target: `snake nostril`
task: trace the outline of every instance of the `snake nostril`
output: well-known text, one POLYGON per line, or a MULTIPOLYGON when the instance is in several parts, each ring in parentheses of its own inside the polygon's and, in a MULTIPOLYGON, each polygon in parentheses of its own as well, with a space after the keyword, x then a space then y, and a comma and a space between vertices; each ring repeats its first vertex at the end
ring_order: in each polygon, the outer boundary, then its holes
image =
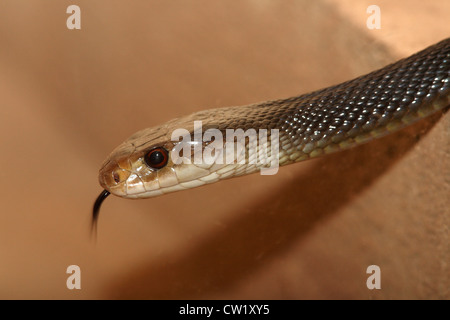
POLYGON ((106 185, 111 187, 120 185, 122 183, 127 180, 130 175, 130 172, 122 169, 120 168, 114 168, 109 171, 104 173, 105 186, 106 185))
POLYGON ((120 176, 118 172, 114 172, 113 174, 113 178, 116 183, 119 183, 120 181, 120 176))

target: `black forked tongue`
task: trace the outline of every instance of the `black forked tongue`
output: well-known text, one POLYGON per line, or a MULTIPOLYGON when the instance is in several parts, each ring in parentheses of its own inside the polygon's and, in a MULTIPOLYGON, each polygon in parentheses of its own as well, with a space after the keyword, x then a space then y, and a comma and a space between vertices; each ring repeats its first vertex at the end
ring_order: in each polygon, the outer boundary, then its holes
POLYGON ((91 226, 91 235, 94 234, 96 235, 97 229, 97 225, 100 209, 102 203, 110 194, 110 192, 106 190, 103 190, 100 194, 96 200, 94 204, 93 211, 92 221, 91 226))

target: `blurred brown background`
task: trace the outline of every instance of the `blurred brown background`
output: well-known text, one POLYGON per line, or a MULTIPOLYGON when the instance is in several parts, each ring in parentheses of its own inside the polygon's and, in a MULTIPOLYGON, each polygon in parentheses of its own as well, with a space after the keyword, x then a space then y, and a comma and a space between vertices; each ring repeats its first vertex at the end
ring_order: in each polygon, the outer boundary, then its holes
POLYGON ((252 175, 201 188, 147 200, 133 201, 110 197, 103 207, 96 244, 89 236, 92 203, 101 190, 97 182, 98 167, 113 148, 134 132, 201 109, 245 104, 295 95, 353 78, 405 56, 450 36, 448 25, 450 2, 442 1, 268 1, 256 0, 234 1, 185 0, 167 1, 84 0, 70 1, 0 1, 0 144, 2 152, 0 159, 0 299, 32 298, 53 299, 165 298, 300 299, 308 298, 404 299, 450 299, 449 199, 450 185, 450 114, 441 113, 398 133, 344 153, 282 168, 276 176, 252 175), (366 268, 373 263, 381 267, 382 290, 371 291, 366 288, 366 268), (66 267, 72 264, 81 266, 81 290, 66 289, 66 267), (67 7, 73 3, 81 7, 81 30, 66 29, 67 7), (372 3, 381 6, 381 30, 368 30, 366 8, 372 3))

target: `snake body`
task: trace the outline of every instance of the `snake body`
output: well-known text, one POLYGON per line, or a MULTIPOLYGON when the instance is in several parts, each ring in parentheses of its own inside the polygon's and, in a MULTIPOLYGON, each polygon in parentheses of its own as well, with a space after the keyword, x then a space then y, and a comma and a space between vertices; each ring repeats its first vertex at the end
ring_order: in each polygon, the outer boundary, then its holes
MULTIPOLYGON (((407 58, 398 61, 383 68, 352 80, 323 89, 291 98, 264 102, 245 106, 214 109, 199 112, 170 121, 163 125, 139 131, 116 148, 104 162, 99 173, 99 182, 105 190, 102 199, 110 193, 125 198, 146 198, 199 186, 257 171, 268 164, 232 163, 227 164, 187 163, 175 164, 169 156, 165 167, 158 169, 150 168, 144 159, 150 150, 160 147, 170 152, 179 144, 170 138, 175 129, 184 128, 193 136, 194 132, 194 121, 202 121, 202 133, 211 128, 218 129, 225 134, 227 129, 241 129, 245 131, 249 129, 277 129, 279 133, 279 165, 281 166, 305 160, 352 147, 397 130, 450 105, 450 37, 407 58)), ((211 142, 197 141, 204 148, 211 142)), ((271 140, 267 138, 266 147, 270 146, 271 140)), ((97 214, 101 201, 96 206, 97 214)), ((190 158, 195 155, 193 150, 190 158)))

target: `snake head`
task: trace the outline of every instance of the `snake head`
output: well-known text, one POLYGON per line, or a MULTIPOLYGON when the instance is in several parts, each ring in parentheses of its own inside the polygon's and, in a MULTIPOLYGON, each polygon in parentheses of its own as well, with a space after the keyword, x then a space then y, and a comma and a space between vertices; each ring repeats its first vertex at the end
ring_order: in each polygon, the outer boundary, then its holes
POLYGON ((125 198, 147 198, 199 186, 219 180, 219 175, 215 172, 226 166, 225 164, 195 163, 196 154, 202 154, 204 149, 207 144, 202 141, 198 142, 192 139, 193 132, 192 128, 185 129, 186 135, 183 139, 177 140, 172 139, 173 127, 156 127, 142 130, 136 133, 116 148, 104 162, 99 172, 99 181, 101 186, 110 193, 125 198))
POLYGON ((104 189, 117 196, 128 198, 145 198, 162 194, 161 190, 161 183, 167 185, 169 181, 174 180, 175 176, 173 164, 170 160, 168 149, 171 147, 167 143, 153 145, 149 147, 137 148, 133 141, 127 140, 113 151, 103 164, 99 172, 99 182, 104 189))

